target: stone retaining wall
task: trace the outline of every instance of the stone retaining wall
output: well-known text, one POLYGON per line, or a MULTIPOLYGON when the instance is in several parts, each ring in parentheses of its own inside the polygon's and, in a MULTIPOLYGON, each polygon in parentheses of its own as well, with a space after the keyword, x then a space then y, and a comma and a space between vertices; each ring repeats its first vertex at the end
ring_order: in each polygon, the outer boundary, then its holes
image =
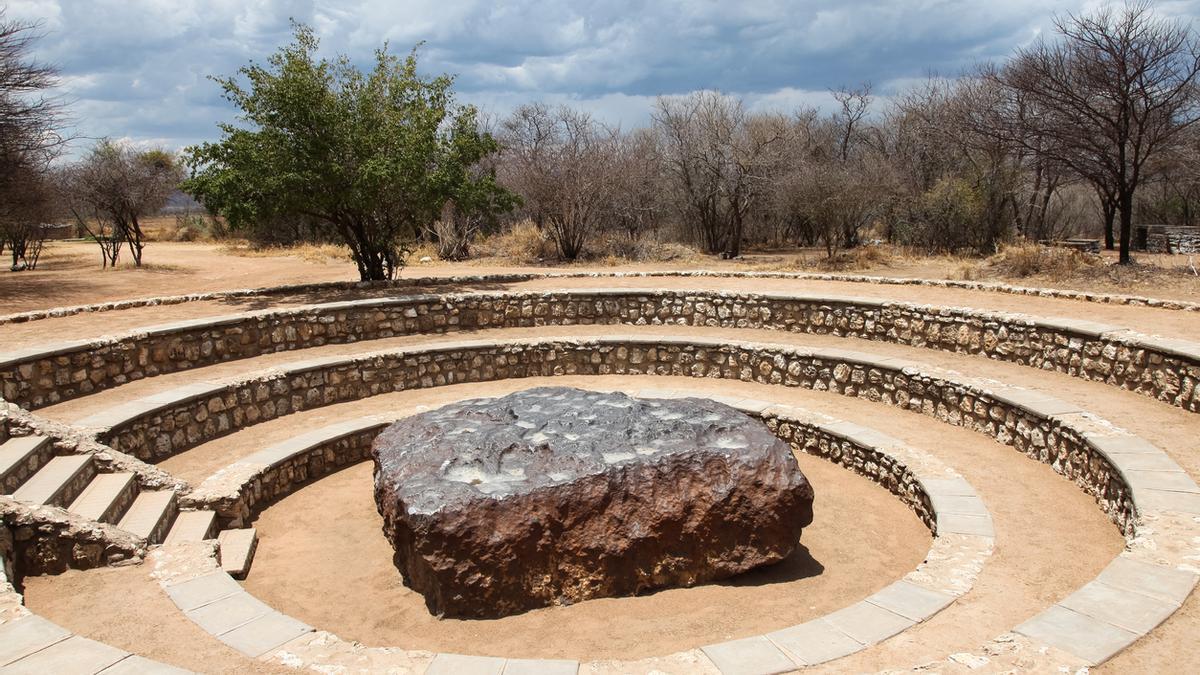
POLYGON ((299 411, 386 393, 453 384, 538 376, 637 374, 707 377, 825 390, 885 403, 987 434, 1042 462, 1090 492, 1124 532, 1132 532, 1135 514, 1128 486, 1101 451, 1097 452, 1075 428, 1059 421, 1058 413, 1079 412, 1073 408, 1056 409, 1053 402, 1030 396, 1024 389, 998 392, 923 372, 903 361, 834 350, 812 352, 784 346, 663 338, 652 340, 627 336, 593 340, 552 340, 505 344, 462 342, 316 363, 227 385, 208 393, 192 394, 116 423, 101 439, 118 449, 148 461, 157 461, 246 426, 299 411))
POLYGON ((342 435, 337 435, 310 445, 297 438, 298 443, 287 442, 241 459, 181 498, 181 505, 191 508, 213 510, 218 514, 222 529, 245 526, 266 507, 311 482, 369 458, 372 441, 386 424, 380 422, 342 435), (262 457, 267 452, 272 457, 262 457))
POLYGON ((820 457, 846 468, 885 488, 916 513, 923 523, 936 534, 936 514, 929 496, 915 474, 896 457, 876 447, 855 442, 832 433, 821 427, 774 414, 768 411, 761 417, 772 432, 799 452, 820 457))
POLYGON ((59 508, 50 506, 30 506, 0 495, 0 530, 8 530, 12 534, 14 582, 25 576, 62 573, 68 569, 87 569, 140 560, 145 552, 145 541, 111 525, 89 521, 59 508))
POLYGON ((752 278, 785 279, 947 288, 1064 299, 1120 305, 1143 306, 1182 311, 1200 311, 1200 303, 1133 295, 1101 293, 1077 290, 1028 287, 1001 283, 958 280, 887 277, 865 275, 791 272, 753 272, 694 270, 666 270, 647 272, 565 272, 465 275, 409 278, 375 282, 325 282, 209 292, 183 295, 142 298, 36 310, 0 316, 0 325, 48 319, 88 313, 238 298, 279 296, 292 294, 459 285, 518 283, 532 280, 556 278, 645 278, 668 277, 707 278, 752 278))
POLYGON ((939 350, 971 354, 1064 373, 1142 393, 1191 411, 1200 411, 1200 345, 1143 336, 1115 327, 1083 321, 1049 320, 1020 315, 854 298, 807 297, 777 294, 730 294, 714 292, 603 289, 534 293, 485 293, 355 301, 181 322, 112 339, 75 343, 41 353, 0 357, 0 385, 4 398, 33 409, 146 377, 275 352, 405 335, 481 329, 561 325, 682 325, 779 330, 875 340, 939 350))

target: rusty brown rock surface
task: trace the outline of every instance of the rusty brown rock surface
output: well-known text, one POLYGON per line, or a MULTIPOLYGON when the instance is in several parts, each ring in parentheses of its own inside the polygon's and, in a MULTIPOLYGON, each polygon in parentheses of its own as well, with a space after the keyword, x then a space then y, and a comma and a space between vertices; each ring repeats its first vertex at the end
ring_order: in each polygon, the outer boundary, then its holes
POLYGON ((466 401, 401 420, 384 431, 373 443, 376 502, 384 520, 384 532, 396 551, 395 562, 410 587, 423 594, 431 613, 468 618, 492 618, 546 606, 709 582, 782 560, 796 550, 802 529, 812 521, 813 491, 787 445, 759 421, 722 404, 702 399, 634 399, 625 395, 554 387, 532 389, 499 398, 466 401))

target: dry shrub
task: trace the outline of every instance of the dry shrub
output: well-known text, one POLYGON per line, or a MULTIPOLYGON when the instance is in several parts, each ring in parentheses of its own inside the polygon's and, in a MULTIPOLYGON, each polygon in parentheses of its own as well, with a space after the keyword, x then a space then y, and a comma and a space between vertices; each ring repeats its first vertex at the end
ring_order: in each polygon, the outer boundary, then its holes
POLYGON ((516 224, 508 230, 489 237, 479 242, 475 247, 481 257, 492 257, 503 258, 519 264, 536 264, 556 257, 555 244, 529 219, 516 224))
POLYGON ((435 262, 439 261, 439 256, 438 245, 432 242, 422 241, 411 250, 408 257, 408 264, 429 264, 429 262, 421 262, 424 258, 429 258, 431 262, 435 262))
POLYGON ((1069 248, 1044 246, 1038 244, 1026 243, 1006 247, 998 254, 988 259, 987 266, 1003 276, 1019 278, 1038 276, 1060 279, 1075 275, 1102 262, 1102 257, 1069 248))
POLYGON ((979 265, 975 263, 964 263, 958 267, 952 278, 967 281, 976 281, 980 279, 982 275, 979 265))
POLYGON ((891 262, 893 256, 884 246, 868 245, 840 252, 831 258, 827 256, 822 257, 817 260, 815 266, 819 269, 830 271, 839 271, 862 270, 878 266, 885 266, 891 262))
POLYGON ((683 244, 672 242, 663 242, 648 238, 634 239, 620 237, 608 239, 600 243, 595 254, 604 264, 615 265, 625 262, 684 262, 696 260, 701 256, 698 251, 683 244))

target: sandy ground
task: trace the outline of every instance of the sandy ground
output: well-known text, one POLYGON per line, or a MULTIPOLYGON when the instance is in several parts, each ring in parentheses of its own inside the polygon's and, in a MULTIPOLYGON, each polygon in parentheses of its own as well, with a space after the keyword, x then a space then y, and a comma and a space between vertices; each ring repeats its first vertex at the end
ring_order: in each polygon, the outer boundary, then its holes
MULTIPOLYGON (((37 270, 20 272, 0 271, 0 314, 113 300, 301 283, 358 280, 356 268, 350 261, 312 261, 289 255, 247 257, 230 254, 223 244, 152 242, 147 249, 146 266, 139 269, 124 263, 116 269, 100 269, 96 245, 82 242, 49 242, 37 270)), ((574 265, 550 267, 518 267, 494 262, 415 264, 403 269, 402 277, 439 276, 534 271, 721 269, 726 270, 770 269, 797 257, 793 253, 750 253, 743 261, 727 261, 706 257, 679 263, 632 263, 619 266, 574 265)), ((1200 301, 1200 277, 1179 276, 1162 279, 1153 284, 1113 284, 1100 281, 1057 282, 1047 279, 1007 279, 1009 283, 1042 287, 1073 288, 1188 300, 1200 301)), ((851 271, 847 273, 897 277, 954 278, 954 270, 962 263, 942 258, 909 258, 885 265, 851 271)), ((1164 267, 1177 267, 1186 263, 1185 256, 1144 255, 1139 258, 1164 267)))
POLYGON ((45 618, 82 635, 146 657, 200 673, 253 673, 274 674, 295 673, 290 669, 259 663, 222 644, 184 616, 150 575, 151 566, 144 564, 79 572, 73 570, 54 577, 30 577, 25 580, 25 599, 28 607, 45 618))
MULTIPOLYGON (((1144 307, 1114 305, 953 289, 912 286, 887 286, 861 283, 804 281, 773 279, 693 278, 656 277, 652 278, 545 279, 515 284, 490 284, 483 288, 495 290, 556 290, 593 287, 696 289, 737 292, 778 292, 879 298, 933 305, 969 307, 994 311, 1023 313, 1036 316, 1080 318, 1132 329, 1144 333, 1200 341, 1200 313, 1162 310, 1144 307)), ((398 293, 391 291, 370 293, 354 292, 298 295, 284 298, 242 298, 85 314, 27 322, 0 325, 0 352, 59 341, 119 334, 139 328, 184 319, 231 314, 270 307, 278 307, 398 293)), ((402 290, 402 295, 423 292, 456 292, 464 289, 455 285, 402 290)))

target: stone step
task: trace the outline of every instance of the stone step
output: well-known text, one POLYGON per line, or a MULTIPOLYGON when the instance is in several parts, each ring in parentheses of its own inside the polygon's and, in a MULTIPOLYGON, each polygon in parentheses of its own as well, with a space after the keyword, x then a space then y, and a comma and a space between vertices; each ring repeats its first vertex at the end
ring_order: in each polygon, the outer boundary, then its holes
POLYGON ((0 445, 0 494, 12 494, 27 480, 53 457, 53 446, 50 438, 42 436, 25 436, 11 438, 0 445))
POLYGON ((132 504, 118 523, 118 527, 145 539, 151 543, 161 543, 177 510, 176 492, 172 490, 162 490, 160 491, 144 491, 137 495, 132 504))
POLYGON ((68 510, 86 518, 100 522, 113 523, 124 513, 136 497, 139 487, 132 472, 122 472, 120 473, 103 473, 96 475, 83 491, 71 504, 68 510))
POLYGON ((254 528, 222 530, 218 536, 220 560, 221 567, 227 573, 236 579, 244 579, 249 571, 257 545, 257 534, 254 528))
POLYGON ((53 458, 12 494, 15 500, 36 504, 49 504, 65 507, 82 492, 96 472, 95 466, 91 456, 85 454, 58 456, 53 458))
POLYGON ((216 512, 209 510, 180 511, 179 512, 163 543, 167 545, 191 541, 200 541, 212 538, 216 525, 216 512))

